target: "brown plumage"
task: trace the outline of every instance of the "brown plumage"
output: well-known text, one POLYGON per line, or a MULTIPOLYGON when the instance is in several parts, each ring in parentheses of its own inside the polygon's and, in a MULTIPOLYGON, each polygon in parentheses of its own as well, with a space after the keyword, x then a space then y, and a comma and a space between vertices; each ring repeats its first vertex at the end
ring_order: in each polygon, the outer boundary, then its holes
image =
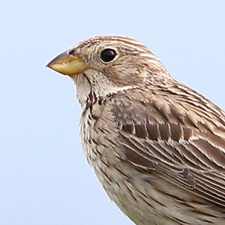
POLYGON ((195 225, 218 224, 225 224, 225 115, 223 111, 198 93, 174 80, 153 53, 140 43, 130 38, 111 36, 93 37, 81 43, 56 58, 47 65, 57 71, 68 75, 74 80, 77 87, 77 96, 83 109, 81 120, 81 134, 82 142, 88 161, 94 169, 96 174, 109 196, 132 221, 139 225, 163 225, 188 224, 195 225))

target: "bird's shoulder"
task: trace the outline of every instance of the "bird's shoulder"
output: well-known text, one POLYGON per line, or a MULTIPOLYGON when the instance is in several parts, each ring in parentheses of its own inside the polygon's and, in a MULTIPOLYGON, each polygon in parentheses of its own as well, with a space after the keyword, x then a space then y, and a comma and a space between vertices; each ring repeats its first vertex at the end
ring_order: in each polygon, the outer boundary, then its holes
POLYGON ((120 92, 113 96, 108 103, 111 108, 113 114, 117 121, 124 124, 175 124, 197 131, 214 133, 225 138, 225 115, 224 111, 200 94, 182 84, 174 83, 171 85, 149 86, 139 87, 120 92))

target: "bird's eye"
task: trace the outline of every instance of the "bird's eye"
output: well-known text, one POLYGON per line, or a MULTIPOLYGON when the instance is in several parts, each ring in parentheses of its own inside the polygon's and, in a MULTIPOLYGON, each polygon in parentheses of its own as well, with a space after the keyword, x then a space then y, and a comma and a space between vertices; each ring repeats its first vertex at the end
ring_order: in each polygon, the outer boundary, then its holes
POLYGON ((111 49, 104 49, 101 53, 100 58, 101 56, 101 59, 105 62, 109 62, 113 60, 115 58, 116 54, 115 50, 111 49))

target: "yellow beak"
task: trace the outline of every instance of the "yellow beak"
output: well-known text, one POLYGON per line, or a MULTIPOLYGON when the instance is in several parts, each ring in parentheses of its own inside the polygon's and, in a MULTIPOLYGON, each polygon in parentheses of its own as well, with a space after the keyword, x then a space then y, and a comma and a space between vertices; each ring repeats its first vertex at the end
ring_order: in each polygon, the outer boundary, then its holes
POLYGON ((71 76, 74 75, 82 73, 87 69, 90 67, 82 60, 79 57, 70 55, 66 52, 64 52, 55 58, 50 62, 46 66, 62 74, 71 76))

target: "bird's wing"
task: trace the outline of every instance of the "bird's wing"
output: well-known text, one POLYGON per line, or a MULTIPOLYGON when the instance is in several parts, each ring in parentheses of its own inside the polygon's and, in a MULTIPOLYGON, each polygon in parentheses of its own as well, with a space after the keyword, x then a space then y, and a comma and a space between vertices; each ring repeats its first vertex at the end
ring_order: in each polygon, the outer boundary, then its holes
MULTIPOLYGON (((148 97, 147 93, 142 93, 139 91, 136 93, 118 95, 113 101, 112 108, 112 112, 118 126, 119 132, 119 140, 120 148, 125 159, 136 167, 141 168, 147 171, 153 171, 161 176, 168 181, 185 188, 217 204, 225 206, 225 133, 221 118, 222 112, 213 111, 208 113, 198 107, 194 110, 194 105, 183 105, 178 102, 176 98, 168 100, 163 97, 157 96, 157 99, 152 96, 148 97)), ((209 107, 209 111, 213 109, 209 107)))

